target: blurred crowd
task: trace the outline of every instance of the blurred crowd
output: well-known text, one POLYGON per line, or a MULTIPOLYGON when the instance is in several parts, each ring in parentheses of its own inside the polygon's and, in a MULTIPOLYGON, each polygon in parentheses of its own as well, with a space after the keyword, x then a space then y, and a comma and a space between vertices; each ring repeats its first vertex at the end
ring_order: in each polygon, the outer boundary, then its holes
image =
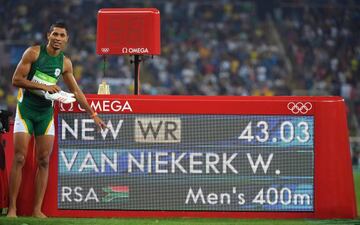
POLYGON ((284 66, 284 56, 280 53, 278 45, 273 39, 272 28, 268 21, 260 19, 257 15, 256 4, 251 2, 205 1, 122 1, 120 5, 117 1, 64 1, 60 0, 44 1, 37 1, 36 5, 27 1, 15 0, 2 5, 1 13, 2 19, 0 39, 6 42, 1 56, 9 59, 2 66, 3 80, 1 102, 7 105, 12 105, 15 90, 11 85, 9 81, 17 62, 23 51, 29 44, 42 43, 50 22, 63 17, 70 26, 70 42, 66 51, 73 61, 74 67, 74 74, 85 93, 96 93, 98 84, 101 80, 105 79, 111 84, 111 93, 132 94, 133 70, 129 57, 107 57, 104 70, 104 60, 95 54, 96 22, 97 9, 109 7, 157 7, 161 13, 161 43, 162 51, 161 56, 145 59, 141 68, 141 94, 224 95, 291 95, 286 81, 289 77, 289 72, 284 66))
MULTIPOLYGON (((354 0, 312 1, 281 0, 255 1, 233 1, 227 0, 209 1, 181 0, 169 1, 125 0, 121 1, 109 0, 37 0, 36 3, 24 0, 0 0, 0 107, 14 109, 16 92, 10 81, 17 63, 27 46, 46 42, 45 35, 50 24, 59 19, 65 20, 69 25, 70 42, 65 52, 73 61, 75 77, 85 93, 96 93, 100 82, 105 79, 111 86, 111 93, 126 94, 133 94, 133 67, 130 63, 130 57, 110 56, 105 61, 95 53, 97 12, 100 8, 119 7, 155 7, 161 11, 161 56, 144 58, 141 67, 141 93, 155 95, 159 94, 174 95, 265 95, 341 95, 349 102, 349 113, 358 118, 355 122, 359 123, 360 113, 360 34, 360 3, 354 0)), ((357 124, 354 129, 359 129, 357 124)))
POLYGON ((296 87, 292 89, 306 90, 306 94, 311 95, 338 95, 343 97, 346 101, 349 108, 349 116, 355 115, 358 118, 350 124, 350 127, 358 126, 360 115, 360 6, 360 2, 356 1, 327 1, 326 4, 320 4, 306 5, 305 2, 299 2, 295 4, 291 1, 282 1, 279 8, 274 11, 273 16, 274 20, 277 24, 278 30, 282 37, 286 49, 287 55, 291 60, 293 65, 292 74, 294 83, 296 87))

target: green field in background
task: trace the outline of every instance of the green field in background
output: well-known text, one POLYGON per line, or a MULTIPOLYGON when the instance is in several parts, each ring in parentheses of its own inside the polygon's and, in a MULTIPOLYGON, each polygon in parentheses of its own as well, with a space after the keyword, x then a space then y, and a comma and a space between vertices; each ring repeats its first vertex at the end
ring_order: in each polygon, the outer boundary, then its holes
MULTIPOLYGON (((186 218, 164 219, 158 219, 154 218, 148 219, 135 218, 131 219, 119 219, 117 218, 101 219, 55 218, 37 219, 29 217, 21 217, 14 219, 9 219, 4 216, 0 216, 0 225, 263 225, 323 225, 339 224, 354 225, 360 225, 360 219, 352 220, 313 220, 308 219, 276 220, 254 219, 204 219, 186 218)), ((360 168, 355 170, 354 171, 355 186, 357 203, 358 207, 360 203, 360 168)), ((360 207, 357 208, 358 215, 360 215, 360 207)))

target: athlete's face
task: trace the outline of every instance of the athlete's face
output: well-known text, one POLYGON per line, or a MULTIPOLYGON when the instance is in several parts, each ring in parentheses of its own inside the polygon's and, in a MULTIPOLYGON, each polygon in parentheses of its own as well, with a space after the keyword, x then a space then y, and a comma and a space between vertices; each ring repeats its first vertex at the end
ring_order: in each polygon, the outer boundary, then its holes
POLYGON ((68 36, 65 28, 54 27, 51 32, 48 33, 47 36, 49 43, 52 48, 56 50, 61 49, 63 49, 68 40, 68 36))

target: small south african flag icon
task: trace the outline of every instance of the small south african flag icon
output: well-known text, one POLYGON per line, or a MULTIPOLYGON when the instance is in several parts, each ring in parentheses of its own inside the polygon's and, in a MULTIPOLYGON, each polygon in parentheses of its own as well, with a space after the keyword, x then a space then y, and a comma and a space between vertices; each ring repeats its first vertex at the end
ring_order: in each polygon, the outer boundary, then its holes
POLYGON ((102 202, 106 202, 119 201, 127 200, 129 196, 129 186, 110 186, 108 187, 104 187, 103 190, 106 194, 102 199, 102 202))

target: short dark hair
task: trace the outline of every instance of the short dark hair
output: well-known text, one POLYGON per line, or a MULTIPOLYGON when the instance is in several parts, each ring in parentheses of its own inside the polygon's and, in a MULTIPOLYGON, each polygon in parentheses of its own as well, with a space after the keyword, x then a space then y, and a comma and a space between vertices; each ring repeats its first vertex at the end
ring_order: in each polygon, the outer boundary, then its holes
POLYGON ((57 21, 51 25, 49 31, 50 32, 52 32, 55 27, 62 28, 64 28, 68 34, 68 28, 67 24, 63 21, 57 21))

